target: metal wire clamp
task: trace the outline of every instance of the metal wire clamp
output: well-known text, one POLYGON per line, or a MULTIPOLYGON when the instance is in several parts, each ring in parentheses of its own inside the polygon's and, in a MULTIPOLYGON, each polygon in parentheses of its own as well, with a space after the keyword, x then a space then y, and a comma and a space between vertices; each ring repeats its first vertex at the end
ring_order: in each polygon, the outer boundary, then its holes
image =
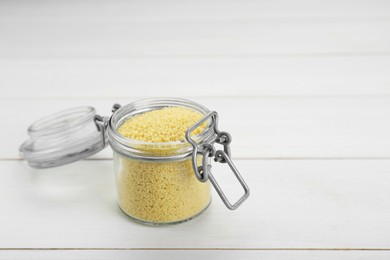
POLYGON ((230 144, 232 139, 230 133, 219 131, 218 126, 218 112, 212 111, 205 116, 187 130, 185 137, 188 142, 193 146, 192 159, 192 166, 197 179, 201 182, 205 182, 209 179, 212 184, 225 205, 228 209, 233 210, 237 209, 249 196, 250 192, 248 185, 245 182, 237 169, 231 159, 230 144), (214 162, 227 163, 244 190, 244 195, 237 201, 233 204, 229 201, 216 180, 210 171, 211 165, 209 165, 208 160, 210 157, 214 157, 214 162), (191 133, 205 122, 211 118, 211 124, 217 136, 208 143, 197 144, 191 137, 191 133), (223 150, 216 150, 213 144, 216 143, 223 145, 223 150), (198 155, 202 156, 202 165, 198 167, 197 162, 198 155))
MULTIPOLYGON (((106 129, 108 125, 108 121, 110 120, 110 117, 105 117, 97 114, 94 116, 94 120, 96 127, 97 125, 97 129, 101 134, 103 145, 104 147, 108 145, 106 133, 106 129)), ((112 113, 113 113, 121 107, 121 105, 116 103, 115 103, 112 108, 112 113)))

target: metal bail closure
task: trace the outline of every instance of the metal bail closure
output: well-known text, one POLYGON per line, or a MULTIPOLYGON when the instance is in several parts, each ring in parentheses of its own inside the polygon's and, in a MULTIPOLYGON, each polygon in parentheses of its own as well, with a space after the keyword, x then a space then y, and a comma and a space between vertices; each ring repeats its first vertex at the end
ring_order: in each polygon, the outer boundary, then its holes
POLYGON ((218 112, 212 111, 205 116, 186 131, 186 140, 193 146, 192 159, 192 166, 197 179, 202 182, 209 180, 228 209, 233 210, 237 209, 249 196, 250 192, 249 188, 231 159, 230 148, 229 146, 232 139, 230 133, 219 131, 218 126, 218 112), (244 195, 233 204, 228 199, 209 169, 212 167, 208 163, 208 158, 214 157, 214 162, 227 163, 232 171, 244 190, 244 195), (191 137, 191 133, 205 122, 211 118, 211 125, 213 126, 216 137, 208 143, 197 144, 191 137), (202 155, 202 166, 197 167, 197 156, 202 155), (223 145, 223 150, 216 150, 213 144, 216 143, 223 145))

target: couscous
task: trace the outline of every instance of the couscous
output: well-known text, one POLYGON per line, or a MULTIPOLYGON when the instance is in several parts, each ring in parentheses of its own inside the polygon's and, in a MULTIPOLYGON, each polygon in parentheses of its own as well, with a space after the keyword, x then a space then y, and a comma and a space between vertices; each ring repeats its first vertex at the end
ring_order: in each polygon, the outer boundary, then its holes
MULTIPOLYGON (((197 180, 193 171, 190 157, 177 161, 150 161, 134 159, 114 153, 118 162, 116 167, 119 204, 122 210, 130 216, 143 222, 156 223, 170 223, 184 221, 203 211, 210 204, 210 186, 209 182, 202 183, 197 180)), ((154 143, 164 143, 175 142, 184 140, 186 130, 204 116, 199 112, 185 107, 167 107, 142 113, 129 118, 118 128, 118 132, 125 137, 135 140, 154 143)), ((191 134, 196 135, 201 133, 206 125, 202 125, 191 134)), ((160 156, 164 152, 157 148, 149 152, 160 156)))

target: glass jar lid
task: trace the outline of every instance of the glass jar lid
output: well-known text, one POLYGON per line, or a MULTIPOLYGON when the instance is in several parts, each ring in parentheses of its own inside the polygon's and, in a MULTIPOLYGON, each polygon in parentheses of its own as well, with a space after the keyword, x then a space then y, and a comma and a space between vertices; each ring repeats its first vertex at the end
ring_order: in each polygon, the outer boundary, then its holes
POLYGON ((23 143, 19 149, 21 157, 25 159, 31 167, 38 168, 48 168, 62 165, 77 161, 90 156, 104 149, 106 145, 104 141, 104 137, 95 123, 96 110, 92 107, 84 106, 69 109, 44 117, 31 124, 28 131, 30 138, 23 143))

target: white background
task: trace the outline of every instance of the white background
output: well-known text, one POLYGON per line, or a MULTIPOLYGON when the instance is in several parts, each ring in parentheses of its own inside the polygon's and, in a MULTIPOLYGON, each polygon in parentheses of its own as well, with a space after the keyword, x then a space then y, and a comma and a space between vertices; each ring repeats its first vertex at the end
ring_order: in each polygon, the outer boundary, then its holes
MULTIPOLYGON (((0 259, 102 259, 153 258, 175 259, 390 259, 390 2, 377 0, 339 1, 296 0, 256 1, 209 0, 189 1, 168 0, 124 1, 26 1, 0 1, 0 112, 2 141, 0 147, 0 259), (155 228, 135 224, 123 215, 117 208, 110 147, 87 160, 61 167, 42 171, 32 169, 19 157, 18 147, 27 137, 27 126, 38 118, 56 111, 80 105, 94 106, 101 115, 109 115, 113 103, 125 104, 143 98, 160 96, 189 98, 219 112, 221 129, 231 132, 233 158, 251 189, 251 197, 235 212, 228 211, 216 195, 210 208, 200 217, 184 224, 155 228)), ((237 183, 225 180, 225 190, 235 192, 237 183)), ((222 179, 230 173, 221 172, 222 179)))

